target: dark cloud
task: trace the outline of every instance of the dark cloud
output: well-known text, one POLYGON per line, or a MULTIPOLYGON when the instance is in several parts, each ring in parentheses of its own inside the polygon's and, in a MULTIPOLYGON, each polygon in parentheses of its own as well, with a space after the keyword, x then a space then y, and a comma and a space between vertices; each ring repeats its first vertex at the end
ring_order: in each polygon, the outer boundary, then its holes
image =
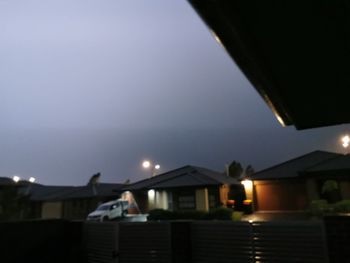
POLYGON ((0 8, 0 126, 0 176, 20 175, 24 177, 36 176, 39 182, 50 184, 84 184, 93 173, 102 172, 102 180, 119 182, 129 178, 133 180, 146 176, 139 163, 145 158, 156 160, 162 165, 163 171, 187 164, 194 164, 221 170, 225 164, 235 159, 259 168, 314 149, 342 150, 337 146, 338 135, 346 129, 342 126, 298 132, 291 128, 281 129, 270 111, 226 53, 214 40, 205 26, 186 1, 159 0, 145 1, 74 1, 62 0, 58 1, 0 1, 0 8))

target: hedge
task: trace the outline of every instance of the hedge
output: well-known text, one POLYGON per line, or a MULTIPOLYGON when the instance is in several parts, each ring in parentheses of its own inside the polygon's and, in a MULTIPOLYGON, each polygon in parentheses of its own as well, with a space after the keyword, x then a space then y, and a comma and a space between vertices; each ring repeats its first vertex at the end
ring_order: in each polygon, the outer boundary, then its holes
POLYGON ((172 211, 161 209, 154 209, 150 211, 149 210, 148 220, 152 221, 161 220, 232 220, 232 209, 224 208, 220 208, 209 211, 209 212, 194 210, 172 211))

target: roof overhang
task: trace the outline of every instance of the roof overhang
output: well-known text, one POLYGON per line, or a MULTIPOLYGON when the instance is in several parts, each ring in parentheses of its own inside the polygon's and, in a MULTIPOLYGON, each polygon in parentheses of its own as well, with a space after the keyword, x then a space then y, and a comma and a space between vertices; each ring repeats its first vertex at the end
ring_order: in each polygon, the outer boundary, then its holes
POLYGON ((348 94, 350 94, 350 67, 348 66, 350 59, 350 5, 345 1, 292 1, 226 0, 188 0, 213 32, 217 41, 223 46, 248 78, 267 104, 272 110, 282 125, 293 125, 298 129, 305 129, 346 123, 350 123, 350 111, 348 94))

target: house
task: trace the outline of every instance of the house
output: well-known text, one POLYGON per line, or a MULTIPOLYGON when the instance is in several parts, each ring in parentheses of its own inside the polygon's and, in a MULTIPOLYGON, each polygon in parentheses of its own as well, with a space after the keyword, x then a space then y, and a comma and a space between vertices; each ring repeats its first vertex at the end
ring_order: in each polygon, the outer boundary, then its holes
POLYGON ((131 191, 138 205, 141 212, 145 213, 152 209, 158 208, 172 210, 201 210, 205 211, 225 205, 229 199, 238 199, 237 195, 244 194, 244 191, 239 181, 222 173, 213 171, 205 168, 188 165, 144 180, 136 182, 125 187, 124 190, 131 191))
POLYGON ((94 183, 96 184, 89 184, 85 186, 50 186, 38 185, 32 186, 29 192, 31 204, 31 218, 38 218, 47 219, 50 218, 60 218, 74 220, 85 219, 89 213, 95 210, 98 205, 107 201, 120 198, 124 184, 94 183))
MULTIPOLYGON (((90 212, 94 211, 99 204, 115 199, 119 199, 122 194, 122 188, 126 185, 122 184, 99 183, 98 176, 94 175, 87 185, 83 186, 53 186, 43 185, 26 181, 20 181, 16 183, 10 178, 4 177, 0 177, 0 193, 4 193, 13 202, 19 193, 23 198, 23 201, 20 206, 21 212, 16 215, 20 219, 49 219, 58 218, 74 220, 78 220, 85 219, 90 212), (7 194, 11 192, 11 196, 7 194)), ((2 206, 7 204, 0 203, 0 210, 1 212, 2 206)))
POLYGON ((350 199, 350 155, 345 155, 323 151, 314 151, 309 153, 265 169, 254 174, 247 179, 251 180, 251 189, 246 186, 246 192, 251 192, 254 200, 254 208, 258 211, 301 211, 307 209, 311 201, 324 198, 324 194, 322 191, 322 187, 326 181, 331 180, 336 181, 339 187, 339 194, 341 199, 350 199))

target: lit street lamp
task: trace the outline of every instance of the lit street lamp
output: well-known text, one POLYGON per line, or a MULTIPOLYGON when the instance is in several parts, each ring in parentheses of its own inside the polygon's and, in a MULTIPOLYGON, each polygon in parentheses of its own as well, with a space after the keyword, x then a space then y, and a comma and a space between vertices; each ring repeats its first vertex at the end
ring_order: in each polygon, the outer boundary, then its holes
POLYGON ((151 169, 151 175, 152 177, 156 175, 157 170, 161 169, 160 168, 160 165, 158 164, 153 165, 150 161, 146 160, 142 163, 143 168, 147 169, 151 169))
POLYGON ((344 135, 346 136, 343 136, 341 140, 342 142, 342 146, 346 149, 349 145, 350 141, 350 137, 348 135, 344 135))
POLYGON ((30 177, 29 180, 30 183, 34 183, 36 179, 34 177, 30 177))
POLYGON ((20 181, 20 177, 16 175, 14 175, 13 178, 12 178, 15 183, 18 183, 20 181))

